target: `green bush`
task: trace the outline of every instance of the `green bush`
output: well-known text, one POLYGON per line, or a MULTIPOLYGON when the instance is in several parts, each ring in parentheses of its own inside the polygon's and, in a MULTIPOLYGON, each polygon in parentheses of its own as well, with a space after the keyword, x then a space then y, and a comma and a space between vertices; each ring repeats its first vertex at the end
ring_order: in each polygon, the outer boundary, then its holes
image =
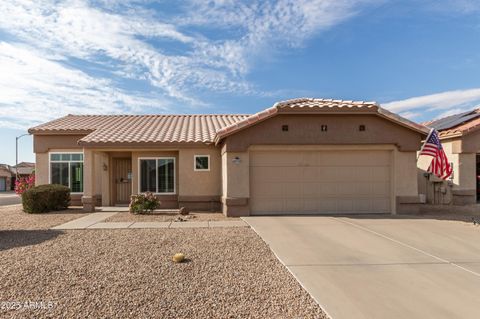
POLYGON ((66 186, 55 184, 48 184, 34 187, 25 191, 22 195, 22 200, 23 210, 28 213, 42 213, 67 209, 70 204, 70 189, 66 186))
POLYGON ((143 194, 132 195, 130 204, 129 209, 130 213, 135 214, 141 214, 150 213, 154 210, 160 207, 161 203, 156 197, 153 193, 148 192, 143 194))

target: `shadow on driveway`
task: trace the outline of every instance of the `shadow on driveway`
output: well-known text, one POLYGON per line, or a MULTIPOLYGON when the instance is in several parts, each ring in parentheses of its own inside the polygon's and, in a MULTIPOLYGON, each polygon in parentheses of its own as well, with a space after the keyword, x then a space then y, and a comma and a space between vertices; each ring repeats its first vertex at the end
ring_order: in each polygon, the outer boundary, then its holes
POLYGON ((55 238, 64 232, 61 231, 53 230, 0 230, 0 251, 3 251, 15 248, 36 245, 55 238))

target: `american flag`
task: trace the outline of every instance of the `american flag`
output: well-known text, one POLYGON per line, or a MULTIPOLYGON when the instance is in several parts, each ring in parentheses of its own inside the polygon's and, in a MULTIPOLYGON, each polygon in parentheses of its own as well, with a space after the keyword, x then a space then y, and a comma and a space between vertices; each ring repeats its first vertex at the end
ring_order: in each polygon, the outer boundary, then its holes
POLYGON ((450 164, 440 141, 437 130, 432 129, 426 140, 424 145, 421 151, 420 150, 420 155, 424 155, 433 157, 432 161, 428 169, 428 171, 443 179, 446 179, 451 176, 453 170, 450 164))

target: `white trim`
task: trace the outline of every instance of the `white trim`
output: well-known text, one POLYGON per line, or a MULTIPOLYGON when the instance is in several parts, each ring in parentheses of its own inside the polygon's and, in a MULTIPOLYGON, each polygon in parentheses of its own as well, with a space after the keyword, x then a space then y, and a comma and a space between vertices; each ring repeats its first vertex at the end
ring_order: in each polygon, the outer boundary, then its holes
POLYGON ((174 192, 168 192, 160 193, 156 192, 153 194, 158 195, 175 195, 177 194, 176 189, 176 158, 174 157, 138 157, 137 161, 138 163, 138 176, 137 180, 138 188, 138 193, 141 194, 145 192, 141 192, 141 165, 140 161, 143 160, 155 160, 156 162, 156 191, 158 191, 158 160, 165 159, 171 159, 173 160, 174 168, 174 173, 173 186, 174 192))
MULTIPOLYGON (((76 151, 66 151, 62 152, 57 151, 53 152, 48 152, 48 178, 49 184, 52 184, 51 179, 51 163, 68 163, 68 174, 69 174, 68 178, 68 182, 70 190, 71 190, 70 171, 70 164, 71 162, 78 163, 84 163, 84 155, 85 156, 83 151, 80 152, 76 151), (51 155, 54 154, 81 154, 83 155, 83 159, 80 161, 76 160, 64 161, 63 160, 53 161, 51 159, 51 155)), ((85 193, 81 192, 72 192, 69 194, 78 195, 82 195, 85 193)), ((82 188, 84 188, 84 185, 82 185, 82 188)))
POLYGON ((210 161, 210 155, 194 155, 194 171, 210 171, 211 162, 210 161), (196 161, 197 157, 207 157, 208 159, 208 168, 206 169, 197 169, 196 166, 196 161))

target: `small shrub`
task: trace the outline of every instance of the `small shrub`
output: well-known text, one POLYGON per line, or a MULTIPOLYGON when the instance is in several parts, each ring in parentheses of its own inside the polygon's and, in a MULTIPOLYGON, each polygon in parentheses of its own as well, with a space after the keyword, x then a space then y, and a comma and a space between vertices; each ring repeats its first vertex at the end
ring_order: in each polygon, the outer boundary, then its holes
POLYGON ((30 189, 35 186, 35 176, 33 173, 32 175, 22 178, 17 179, 15 182, 15 193, 20 195, 22 194, 29 189, 30 189))
POLYGON ((156 197, 153 193, 147 192, 148 193, 133 195, 131 197, 131 201, 129 207, 130 213, 135 214, 141 214, 152 213, 156 209, 160 207, 161 203, 156 197))
POLYGON ((67 209, 70 204, 70 189, 66 186, 55 184, 47 184, 33 187, 22 193, 22 200, 23 210, 28 213, 42 213, 60 210, 67 209))

